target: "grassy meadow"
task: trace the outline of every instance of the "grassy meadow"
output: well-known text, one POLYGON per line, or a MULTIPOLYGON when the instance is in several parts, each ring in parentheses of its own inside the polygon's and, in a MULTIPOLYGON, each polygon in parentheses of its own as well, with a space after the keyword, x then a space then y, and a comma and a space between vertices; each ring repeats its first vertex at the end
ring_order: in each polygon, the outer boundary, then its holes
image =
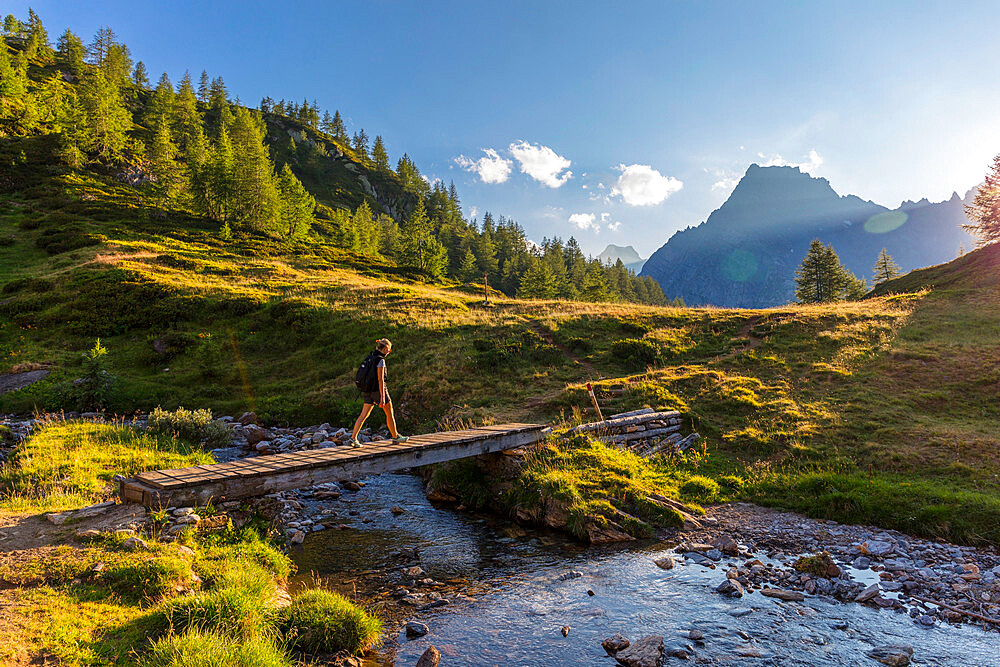
POLYGON ((680 409, 705 439, 705 456, 673 474, 738 477, 724 497, 741 497, 847 521, 870 521, 920 534, 976 543, 1000 543, 998 435, 998 261, 995 247, 976 251, 952 263, 897 279, 864 301, 755 310, 684 308, 509 299, 496 295, 486 307, 474 285, 430 284, 385 260, 353 254, 316 239, 289 244, 250 235, 223 242, 212 225, 178 210, 165 210, 141 191, 88 173, 39 178, 0 198, 0 299, 0 371, 51 368, 51 376, 32 387, 0 397, 0 411, 83 408, 71 382, 83 372, 82 354, 100 336, 115 380, 104 407, 120 413, 183 405, 233 414, 251 408, 269 422, 349 424, 360 405, 352 380, 356 366, 379 336, 395 341, 389 379, 403 429, 414 433, 460 423, 514 420, 574 421, 592 418, 582 383, 594 380, 605 413, 647 406, 680 409))

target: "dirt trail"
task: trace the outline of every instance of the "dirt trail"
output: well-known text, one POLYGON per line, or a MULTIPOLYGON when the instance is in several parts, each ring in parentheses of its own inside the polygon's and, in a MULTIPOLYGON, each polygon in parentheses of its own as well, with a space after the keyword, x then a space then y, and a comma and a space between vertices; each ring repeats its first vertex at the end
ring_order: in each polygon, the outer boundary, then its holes
MULTIPOLYGON (((549 344, 560 350, 566 357, 579 366, 585 371, 587 379, 599 379, 604 376, 588 361, 578 357, 570 350, 555 339, 550 330, 536 320, 527 320, 526 324, 529 328, 540 336, 549 344)), ((560 394, 562 390, 556 389, 528 399, 523 406, 530 411, 538 408, 546 402, 555 398, 560 394)))
POLYGON ((41 380, 48 376, 50 371, 43 369, 18 373, 6 374, 0 375, 0 395, 21 389, 41 380))
POLYGON ((749 318, 737 333, 737 337, 746 339, 747 344, 715 358, 715 362, 725 361, 745 352, 757 348, 764 340, 751 334, 752 329, 764 319, 763 316, 756 315, 749 318))

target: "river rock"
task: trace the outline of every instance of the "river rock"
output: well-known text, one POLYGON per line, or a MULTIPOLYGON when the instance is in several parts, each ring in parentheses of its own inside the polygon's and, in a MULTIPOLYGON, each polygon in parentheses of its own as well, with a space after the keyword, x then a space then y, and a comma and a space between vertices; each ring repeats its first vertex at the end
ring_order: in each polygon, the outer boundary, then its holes
POLYGON ((407 577, 416 578, 421 577, 426 573, 421 567, 417 566, 413 566, 404 569, 403 572, 407 577))
POLYGON ((130 550, 143 550, 148 549, 148 544, 143 540, 134 536, 125 540, 122 544, 123 547, 130 550))
POLYGON ((420 637, 428 634, 429 630, 428 626, 423 623, 415 621, 408 621, 405 626, 405 630, 407 637, 412 638, 420 637))
POLYGON ((346 490, 354 492, 360 491, 362 487, 358 482, 354 481, 346 481, 340 485, 346 490))
POLYGON ((65 511, 67 512, 55 513, 50 513, 46 515, 47 520, 54 525, 60 526, 65 524, 72 514, 72 511, 65 511))
POLYGON ((760 591, 763 596, 779 599, 786 601, 802 601, 806 598, 801 592, 770 588, 765 588, 760 591))
POLYGON ((704 636, 701 630, 693 629, 686 633, 687 638, 696 641, 703 640, 704 636))
POLYGON ((617 662, 625 667, 659 667, 662 662, 665 650, 663 637, 654 635, 639 639, 632 643, 628 647, 617 652, 614 656, 617 662))
POLYGON ((268 440, 270 435, 267 430, 255 425, 249 425, 244 427, 244 436, 246 439, 249 446, 254 446, 261 442, 261 441, 268 440))
POLYGON ((913 647, 906 645, 887 645, 876 647, 865 654, 875 660, 891 667, 905 667, 910 664, 913 653, 913 647))
POLYGON ((675 564, 674 560, 671 556, 667 555, 653 561, 655 564, 662 569, 668 570, 673 568, 675 564))
POLYGON ((855 602, 867 602, 879 596, 879 584, 876 583, 869 586, 861 592, 855 597, 855 602))
POLYGON ((578 578, 583 577, 583 573, 579 571, 569 571, 559 576, 558 579, 560 581, 564 581, 578 578))
POLYGON ((724 554, 733 556, 738 555, 739 551, 738 545, 734 538, 727 534, 723 534, 712 543, 714 547, 724 554))
POLYGON ((294 545, 298 545, 303 543, 305 538, 305 532, 302 530, 297 530, 291 538, 290 542, 294 545))
POLYGON ((571 626, 566 625, 568 626, 563 626, 561 629, 561 633, 563 637, 567 637, 571 630, 571 626))
POLYGON ((851 562, 851 566, 859 570, 865 570, 870 567, 871 561, 868 557, 864 556, 859 556, 851 562))
POLYGON ((862 553, 865 553, 879 557, 884 557, 890 554, 894 551, 895 547, 892 543, 885 541, 872 540, 862 543, 860 546, 862 553))
POLYGON ((720 585, 716 587, 715 591, 729 597, 737 598, 744 596, 744 589, 738 580, 726 578, 720 585))
POLYGON ((435 646, 431 645, 420 657, 417 662, 415 667, 438 667, 441 657, 441 653, 435 646))
POLYGON ((614 656, 617 652, 627 648, 630 644, 629 640, 624 637, 620 634, 616 634, 602 641, 602 647, 605 649, 609 656, 614 656))

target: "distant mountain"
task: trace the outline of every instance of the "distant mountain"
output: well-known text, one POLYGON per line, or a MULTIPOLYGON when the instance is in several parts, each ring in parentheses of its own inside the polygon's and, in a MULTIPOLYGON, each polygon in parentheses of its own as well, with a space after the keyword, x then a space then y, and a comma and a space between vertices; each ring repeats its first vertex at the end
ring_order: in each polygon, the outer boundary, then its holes
POLYGON ((620 259, 626 267, 638 274, 641 271, 646 260, 640 257, 636 250, 631 246, 618 246, 610 243, 597 257, 603 264, 614 264, 620 259))
POLYGON ((964 201, 956 192, 949 200, 938 203, 906 201, 895 211, 852 195, 841 196, 835 192, 826 179, 812 177, 795 167, 762 167, 752 164, 727 201, 702 224, 676 233, 646 261, 641 274, 657 279, 668 298, 682 297, 687 304, 738 307, 767 307, 794 301, 794 275, 814 238, 832 244, 843 262, 855 275, 870 277, 880 248, 885 247, 904 272, 951 260, 957 256, 961 246, 971 250, 976 240, 958 226, 966 222, 962 205, 974 195, 971 190, 964 201))

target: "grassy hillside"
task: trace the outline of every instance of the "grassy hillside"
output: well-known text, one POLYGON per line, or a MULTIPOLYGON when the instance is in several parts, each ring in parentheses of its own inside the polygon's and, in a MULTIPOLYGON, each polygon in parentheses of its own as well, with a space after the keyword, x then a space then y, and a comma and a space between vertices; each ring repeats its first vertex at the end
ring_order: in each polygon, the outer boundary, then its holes
MULTIPOLYGON (((913 531, 965 540, 999 542, 1000 504, 996 491, 1000 372, 996 365, 1000 344, 995 248, 976 251, 950 264, 910 274, 879 289, 887 294, 863 302, 753 310, 694 309, 496 298, 489 308, 474 291, 426 282, 389 262, 358 256, 321 241, 286 243, 246 235, 224 242, 200 220, 164 210, 129 186, 90 173, 44 176, 0 196, 0 355, 3 371, 51 367, 49 379, 0 399, 0 410, 79 408, 71 381, 83 374, 81 355, 99 336, 109 350, 109 369, 117 379, 107 408, 121 412, 182 404, 231 413, 251 408, 273 421, 348 423, 359 406, 352 380, 354 369, 377 336, 395 340, 389 380, 406 430, 425 430, 442 421, 573 418, 589 406, 581 383, 595 379, 606 411, 646 406, 682 408, 708 440, 708 457, 698 463, 701 473, 738 475, 745 487, 736 494, 843 520, 872 520, 913 531), (628 339, 647 341, 612 353, 614 343, 628 339)), ((45 161, 43 142, 23 159, 45 161)))

